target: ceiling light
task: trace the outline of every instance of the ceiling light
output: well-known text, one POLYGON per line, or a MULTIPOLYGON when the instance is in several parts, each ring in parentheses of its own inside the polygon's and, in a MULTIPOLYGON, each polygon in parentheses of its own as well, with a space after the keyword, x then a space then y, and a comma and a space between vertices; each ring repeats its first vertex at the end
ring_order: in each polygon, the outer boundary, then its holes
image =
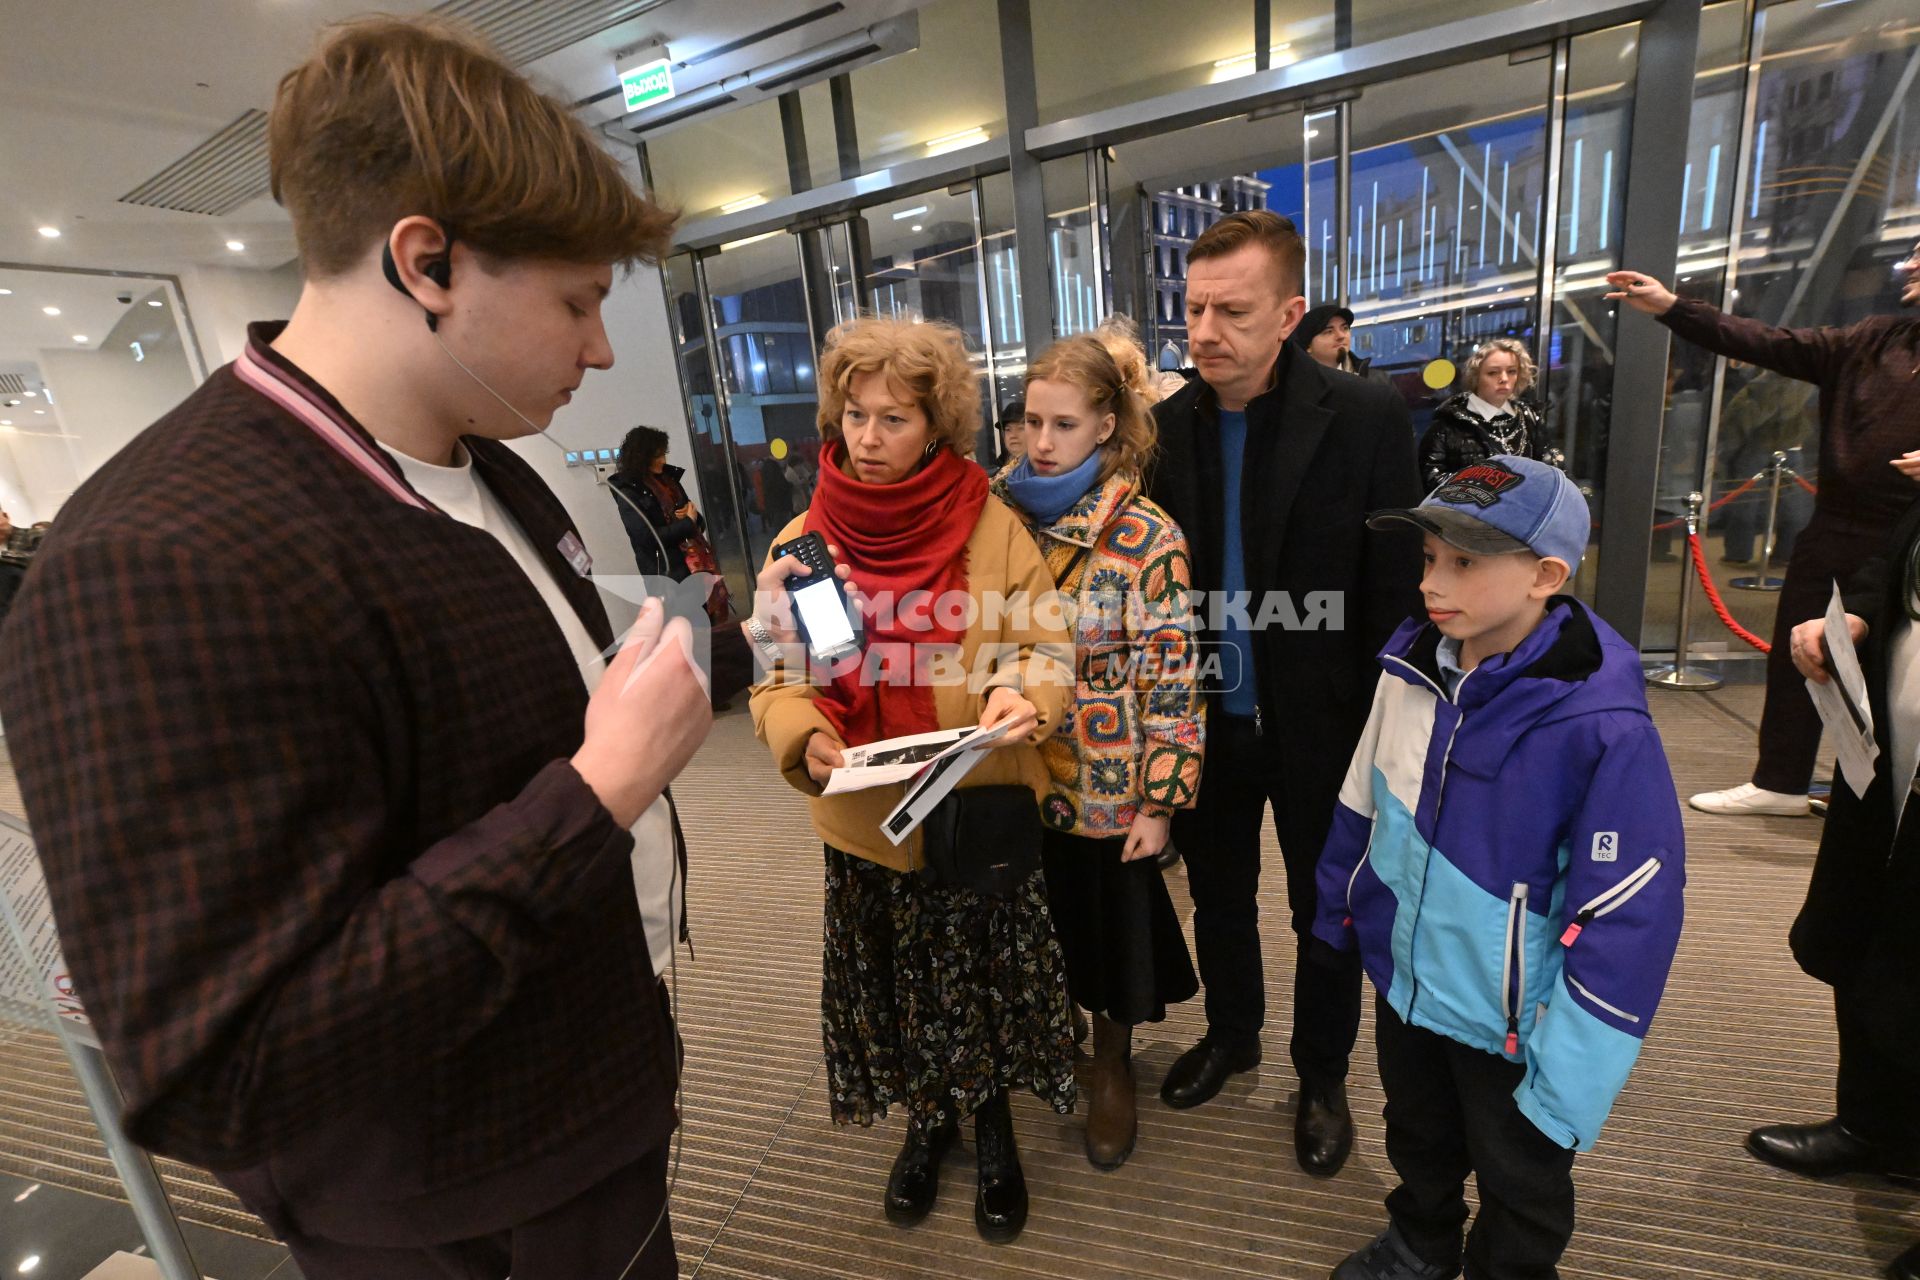
POLYGON ((923 215, 929 212, 929 206, 921 205, 909 209, 894 213, 892 219, 898 221, 923 215))
POLYGON ((14 1203, 19 1203, 24 1201, 40 1189, 41 1184, 34 1183, 18 1194, 14 1198, 14 1203))
POLYGON ((977 126, 929 140, 925 145, 928 156, 937 156, 988 141, 988 135, 984 127, 977 126))
POLYGON ((11 427, 13 424, 12 420, 8 419, 0 419, 0 426, 4 426, 11 427))
POLYGON ((724 252, 776 237, 787 233, 780 230, 775 230, 733 241, 724 243, 719 248, 724 252))
POLYGON ((912 224, 910 230, 915 233, 920 233, 923 229, 922 224, 912 224))
POLYGON ((6 288, 0 288, 0 296, 9 296, 14 292, 10 289, 6 288))
POLYGON ((60 308, 56 306, 47 306, 42 308, 44 314, 51 316, 59 316, 61 312, 60 308))
POLYGON ((46 412, 44 409, 36 409, 32 412, 39 416, 45 416, 46 412))
POLYGON ((246 247, 244 243, 238 240, 228 240, 226 243, 226 248, 231 251, 236 252, 244 251, 246 247))
POLYGON ((767 198, 762 194, 756 193, 727 203, 723 203, 720 207, 723 214, 732 214, 763 205, 767 203, 767 198))
POLYGON ((150 299, 147 303, 150 307, 159 308, 163 306, 164 304, 160 299, 150 299))
POLYGON ((18 1266, 18 1271, 23 1274, 29 1273, 37 1269, 41 1261, 40 1256, 36 1254, 27 1256, 18 1266))
POLYGON ((87 335, 77 334, 73 336, 73 340, 77 343, 85 344, 90 340, 87 335))
POLYGON ((36 398, 38 394, 37 390, 29 389, 24 392, 24 395, 28 398, 36 398))
POLYGON ((56 239, 60 237, 62 233, 58 228, 48 225, 38 227, 38 232, 42 237, 50 239, 56 239))

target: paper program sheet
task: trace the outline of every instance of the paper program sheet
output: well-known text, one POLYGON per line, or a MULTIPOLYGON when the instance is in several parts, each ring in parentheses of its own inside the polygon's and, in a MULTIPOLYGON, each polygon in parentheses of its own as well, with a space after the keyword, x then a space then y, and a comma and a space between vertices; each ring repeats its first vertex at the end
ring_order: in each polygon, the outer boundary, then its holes
POLYGON ((1835 742, 1838 769, 1855 796, 1863 796, 1871 783, 1879 754, 1864 674, 1846 621, 1846 611, 1836 583, 1823 622, 1831 678, 1824 683, 1808 679, 1806 685, 1826 730, 1835 742))

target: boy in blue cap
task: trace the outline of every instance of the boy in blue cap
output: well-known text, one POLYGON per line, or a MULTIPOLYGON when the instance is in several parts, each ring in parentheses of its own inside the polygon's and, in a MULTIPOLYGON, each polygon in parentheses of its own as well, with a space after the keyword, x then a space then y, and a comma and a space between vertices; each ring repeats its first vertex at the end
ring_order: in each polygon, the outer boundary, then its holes
POLYGON ((1573 1153, 1591 1147, 1634 1061, 1666 982, 1682 923, 1683 833, 1671 773, 1646 705, 1639 653, 1563 588, 1585 553, 1590 523, 1585 498, 1549 464, 1504 454, 1458 472, 1415 508, 1375 513, 1370 524, 1411 523, 1424 530, 1426 620, 1409 619, 1387 644, 1369 723, 1351 764, 1319 871, 1315 938, 1343 952, 1356 948, 1379 993, 1375 1034, 1386 1101, 1387 1154, 1402 1182, 1387 1198, 1390 1228, 1335 1269, 1332 1280, 1452 1280, 1532 1280, 1553 1276, 1574 1228, 1573 1153), (1480 1212, 1462 1247, 1467 1174, 1477 1177, 1480 1212))

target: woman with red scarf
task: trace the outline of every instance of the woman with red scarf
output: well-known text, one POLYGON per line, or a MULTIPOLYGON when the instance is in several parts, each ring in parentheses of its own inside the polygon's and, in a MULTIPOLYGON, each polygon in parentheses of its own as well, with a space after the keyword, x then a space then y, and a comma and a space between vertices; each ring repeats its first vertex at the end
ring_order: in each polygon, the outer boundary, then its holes
POLYGON ((775 676, 752 695, 755 729, 792 785, 812 797, 811 818, 826 847, 822 1017, 834 1121, 869 1125, 897 1103, 907 1112, 907 1137, 889 1178, 883 1204, 890 1221, 909 1226, 932 1210, 940 1166, 962 1119, 973 1116, 978 1158, 975 1226, 991 1242, 1011 1241, 1025 1224, 1029 1201, 1013 1138, 1009 1094, 1027 1088, 1063 1115, 1074 1106, 1073 1051, 1064 969, 1038 867, 1007 897, 927 880, 922 829, 895 847, 880 826, 903 796, 900 785, 821 796, 844 747, 941 729, 1007 724, 1010 732, 961 781, 959 795, 975 787, 1026 788, 1036 805, 1018 816, 1036 827, 1049 776, 1034 744, 1060 725, 1073 690, 1072 646, 1050 575, 1031 537, 965 454, 980 421, 977 381, 957 331, 942 325, 866 317, 831 333, 819 365, 821 458, 813 504, 779 534, 779 543, 816 530, 839 549, 863 598, 867 651, 851 670, 775 676))

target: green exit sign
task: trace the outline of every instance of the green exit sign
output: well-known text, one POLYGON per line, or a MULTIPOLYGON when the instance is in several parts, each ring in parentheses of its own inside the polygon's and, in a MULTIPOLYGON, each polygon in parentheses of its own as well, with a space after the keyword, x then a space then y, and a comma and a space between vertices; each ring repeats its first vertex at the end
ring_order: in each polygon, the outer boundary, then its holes
POLYGON ((625 110, 631 112, 674 98, 669 60, 660 59, 620 72, 620 79, 625 99, 625 110))

